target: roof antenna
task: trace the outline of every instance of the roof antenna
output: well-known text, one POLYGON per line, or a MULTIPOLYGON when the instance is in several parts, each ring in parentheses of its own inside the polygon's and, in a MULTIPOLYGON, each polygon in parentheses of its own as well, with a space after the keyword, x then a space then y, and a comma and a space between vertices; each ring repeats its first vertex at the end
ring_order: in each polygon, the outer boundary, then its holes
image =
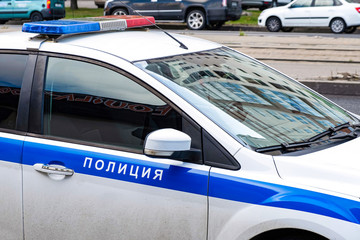
POLYGON ((161 31, 174 40, 180 44, 180 47, 186 50, 188 50, 188 47, 169 33, 161 28, 155 23, 153 23, 137 11, 135 10, 131 7, 125 3, 121 0, 117 0, 120 2, 124 5, 128 7, 130 9, 135 13, 140 16, 147 21, 151 23, 152 26, 154 26, 161 31))

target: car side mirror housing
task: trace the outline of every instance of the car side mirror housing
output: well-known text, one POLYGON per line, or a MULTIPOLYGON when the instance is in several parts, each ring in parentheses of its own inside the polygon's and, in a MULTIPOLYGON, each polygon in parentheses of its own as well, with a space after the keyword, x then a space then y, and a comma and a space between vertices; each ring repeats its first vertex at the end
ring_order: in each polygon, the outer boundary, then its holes
POLYGON ((144 146, 144 154, 149 156, 158 157, 170 157, 177 152, 189 151, 191 146, 191 140, 190 136, 180 131, 173 129, 168 128, 166 129, 162 129, 154 131, 147 135, 144 146))

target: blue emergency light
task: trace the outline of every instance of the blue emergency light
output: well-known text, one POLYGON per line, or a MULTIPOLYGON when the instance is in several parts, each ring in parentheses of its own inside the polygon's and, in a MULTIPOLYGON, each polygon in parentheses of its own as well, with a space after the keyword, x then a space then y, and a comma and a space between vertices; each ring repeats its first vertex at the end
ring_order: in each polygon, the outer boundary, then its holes
POLYGON ((24 23, 22 29, 23 32, 36 33, 46 35, 54 35, 73 34, 91 32, 102 31, 123 30, 127 28, 146 26, 149 26, 155 24, 155 20, 154 17, 147 17, 127 15, 123 15, 121 16, 107 16, 87 18, 80 19, 66 20, 56 20, 36 22, 24 23))

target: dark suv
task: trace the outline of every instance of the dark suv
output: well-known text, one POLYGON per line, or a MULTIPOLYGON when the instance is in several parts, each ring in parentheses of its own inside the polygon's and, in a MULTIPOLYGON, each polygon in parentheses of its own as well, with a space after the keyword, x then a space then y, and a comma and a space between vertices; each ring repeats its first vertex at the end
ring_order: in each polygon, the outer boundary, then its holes
POLYGON ((186 22, 189 29, 198 30, 205 28, 206 26, 212 28, 219 28, 228 20, 236 20, 240 18, 242 11, 241 4, 241 0, 206 0, 202 1, 180 0, 110 0, 106 2, 104 10, 105 15, 135 15, 138 13, 149 16, 154 16, 157 22, 186 22))

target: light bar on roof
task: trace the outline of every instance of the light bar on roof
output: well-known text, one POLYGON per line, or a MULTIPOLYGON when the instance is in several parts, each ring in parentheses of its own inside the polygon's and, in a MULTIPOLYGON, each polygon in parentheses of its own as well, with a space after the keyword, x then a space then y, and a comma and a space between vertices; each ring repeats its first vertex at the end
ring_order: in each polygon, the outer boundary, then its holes
POLYGON ((155 21, 154 17, 145 17, 129 15, 106 16, 67 20, 56 20, 36 22, 26 23, 23 24, 22 31, 25 32, 35 33, 47 35, 56 35, 71 34, 91 32, 100 31, 123 30, 129 28, 147 26, 153 25, 155 21))

